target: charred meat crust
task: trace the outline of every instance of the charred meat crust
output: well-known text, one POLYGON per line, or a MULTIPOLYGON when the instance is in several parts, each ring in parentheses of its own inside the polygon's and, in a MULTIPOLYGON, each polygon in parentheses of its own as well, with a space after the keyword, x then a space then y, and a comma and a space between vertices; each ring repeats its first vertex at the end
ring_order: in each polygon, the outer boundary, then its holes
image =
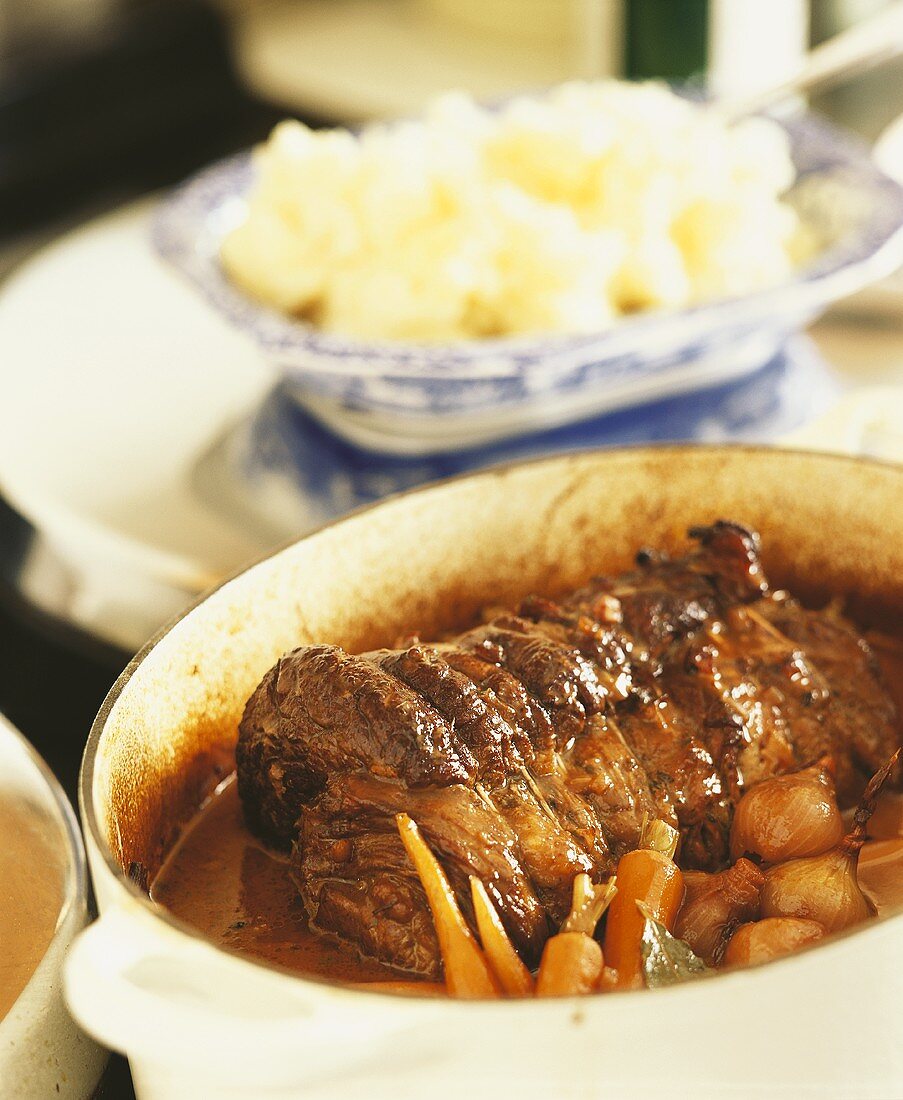
POLYGON ((281 659, 266 675, 245 708, 237 750, 239 791, 252 829, 281 844, 292 841, 301 807, 321 790, 330 774, 362 768, 377 776, 402 780, 412 787, 474 782, 479 763, 451 725, 420 694, 367 658, 347 654, 333 646, 315 646, 297 650, 281 659))

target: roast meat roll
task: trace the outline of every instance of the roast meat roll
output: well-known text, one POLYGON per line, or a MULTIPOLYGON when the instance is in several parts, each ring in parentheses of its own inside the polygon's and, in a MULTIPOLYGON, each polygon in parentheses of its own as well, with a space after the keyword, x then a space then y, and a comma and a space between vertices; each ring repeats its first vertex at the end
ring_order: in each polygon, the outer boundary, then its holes
POLYGON ((716 872, 726 864, 732 809, 748 784, 832 755, 846 800, 854 799, 864 777, 892 753, 898 740, 897 714, 866 644, 839 612, 808 612, 782 594, 771 593, 761 565, 758 536, 732 522, 693 530, 696 545, 681 559, 642 551, 634 569, 618 577, 599 577, 568 597, 525 599, 515 613, 498 613, 454 639, 353 656, 333 646, 307 646, 285 656, 268 672, 246 706, 237 749, 239 788, 250 827, 269 841, 292 847, 293 875, 314 925, 403 970, 436 977, 441 964, 426 899, 397 834, 394 815, 403 810, 416 821, 447 872, 463 911, 470 915, 470 875, 485 883, 514 942, 530 962, 568 911, 574 875, 585 870, 597 882, 611 874, 620 855, 637 847, 645 818, 660 818, 680 828, 679 861, 684 867, 716 872))

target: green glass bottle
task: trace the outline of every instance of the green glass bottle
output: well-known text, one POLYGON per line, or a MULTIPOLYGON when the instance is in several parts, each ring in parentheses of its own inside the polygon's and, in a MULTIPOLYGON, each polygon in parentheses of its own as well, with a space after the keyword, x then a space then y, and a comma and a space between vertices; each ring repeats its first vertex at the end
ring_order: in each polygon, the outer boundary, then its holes
POLYGON ((625 0, 624 8, 625 46, 625 75, 631 79, 657 78, 680 83, 703 83, 707 69, 709 0, 625 0))

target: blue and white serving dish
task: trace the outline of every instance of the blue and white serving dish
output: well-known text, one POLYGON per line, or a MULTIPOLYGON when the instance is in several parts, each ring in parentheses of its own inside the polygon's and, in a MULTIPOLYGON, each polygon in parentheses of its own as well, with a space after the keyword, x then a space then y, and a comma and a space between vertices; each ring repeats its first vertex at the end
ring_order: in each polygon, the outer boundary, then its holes
POLYGON ((842 390, 835 374, 806 337, 796 336, 766 364, 745 377, 597 416, 588 420, 477 447, 419 456, 380 455, 360 448, 324 429, 308 412, 300 408, 284 385, 277 386, 248 419, 240 422, 195 471, 195 480, 205 500, 258 531, 265 531, 274 543, 313 529, 356 508, 431 481, 540 455, 603 447, 672 442, 774 441, 821 415, 834 403, 842 390))
POLYGON ((798 178, 788 197, 821 245, 814 259, 785 283, 740 298, 724 299, 681 311, 645 313, 626 318, 595 334, 488 339, 439 345, 369 342, 327 333, 261 305, 228 281, 218 261, 222 239, 240 219, 253 176, 249 152, 212 166, 177 189, 160 208, 153 229, 155 247, 202 291, 212 306, 250 336, 284 379, 284 391, 330 429, 357 445, 398 455, 436 454, 557 427, 603 413, 740 378, 772 359, 785 341, 832 302, 888 274, 903 261, 903 187, 878 169, 864 145, 819 119, 807 116, 780 121, 789 134, 798 178))

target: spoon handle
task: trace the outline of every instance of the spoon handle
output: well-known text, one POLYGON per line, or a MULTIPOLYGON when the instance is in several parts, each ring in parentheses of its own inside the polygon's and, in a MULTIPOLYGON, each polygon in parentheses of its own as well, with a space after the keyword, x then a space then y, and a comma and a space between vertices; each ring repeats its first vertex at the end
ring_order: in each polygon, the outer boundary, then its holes
POLYGON ((751 94, 717 102, 714 107, 731 121, 761 111, 800 94, 831 86, 885 62, 903 53, 903 0, 896 0, 891 5, 814 48, 804 58, 799 69, 792 77, 751 94))

